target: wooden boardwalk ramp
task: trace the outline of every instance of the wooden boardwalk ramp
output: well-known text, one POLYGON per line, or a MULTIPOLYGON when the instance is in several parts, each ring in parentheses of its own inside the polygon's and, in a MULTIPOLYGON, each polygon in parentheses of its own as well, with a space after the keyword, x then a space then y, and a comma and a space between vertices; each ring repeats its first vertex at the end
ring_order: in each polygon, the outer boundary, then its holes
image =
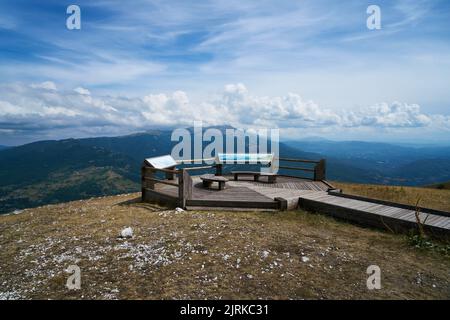
MULTIPOLYGON (((408 206, 371 199, 334 194, 333 192, 319 192, 302 195, 299 200, 299 207, 306 210, 319 212, 355 222, 362 225, 383 228, 396 232, 402 232, 417 228, 417 220, 415 208, 408 206)), ((426 230, 437 235, 441 235, 450 236, 450 213, 422 208, 418 213, 419 220, 423 223, 426 230)))
MULTIPOLYGON (((279 186, 275 188, 262 185, 249 184, 245 186, 272 199, 279 199, 281 198, 285 200, 285 209, 289 210, 300 208, 310 211, 322 213, 357 223, 361 225, 386 229, 395 232, 403 232, 417 228, 416 207, 379 200, 348 195, 335 192, 286 188, 279 186)), ((425 230, 435 235, 449 237, 450 239, 450 213, 431 209, 420 208, 418 215, 419 219, 424 225, 425 230)))

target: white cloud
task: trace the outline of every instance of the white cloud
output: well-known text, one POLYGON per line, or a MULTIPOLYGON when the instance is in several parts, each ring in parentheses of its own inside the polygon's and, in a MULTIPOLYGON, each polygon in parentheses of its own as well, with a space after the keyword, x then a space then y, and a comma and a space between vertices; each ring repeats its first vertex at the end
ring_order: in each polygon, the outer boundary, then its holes
POLYGON ((91 94, 89 90, 81 87, 78 87, 73 90, 81 95, 89 95, 91 94))
POLYGON ((194 120, 201 121, 206 125, 214 125, 229 124, 248 128, 257 127, 277 127, 285 129, 315 129, 324 131, 331 130, 356 130, 362 128, 382 128, 396 130, 427 127, 435 130, 448 131, 450 120, 449 116, 423 114, 419 105, 396 102, 390 104, 383 103, 351 111, 342 110, 338 112, 324 108, 312 101, 304 100, 300 95, 293 93, 275 97, 252 95, 242 83, 226 85, 222 94, 203 102, 192 102, 185 91, 176 91, 172 93, 149 94, 143 97, 103 96, 93 96, 87 89, 79 87, 71 91, 57 91, 54 83, 28 86, 19 84, 0 86, 0 130, 14 130, 18 132, 50 132, 58 139, 58 130, 72 130, 74 137, 79 132, 96 132, 104 134, 108 131, 117 134, 159 127, 191 126, 194 120))
POLYGON ((351 127, 362 126, 385 127, 423 127, 433 124, 432 116, 421 113, 420 106, 416 104, 409 104, 397 102, 391 103, 393 104, 382 103, 360 110, 356 113, 352 112, 344 116, 343 125, 351 127))
POLYGON ((31 84, 31 87, 37 89, 43 89, 47 90, 56 91, 57 89, 55 83, 51 81, 44 81, 44 82, 36 84, 31 84))
POLYGON ((280 97, 255 96, 250 94, 247 89, 243 84, 233 84, 225 86, 223 95, 215 104, 227 111, 233 117, 235 122, 250 125, 275 125, 281 127, 312 127, 326 125, 335 125, 340 123, 340 117, 329 110, 321 108, 312 101, 305 101, 297 94, 291 93, 286 96, 280 97))

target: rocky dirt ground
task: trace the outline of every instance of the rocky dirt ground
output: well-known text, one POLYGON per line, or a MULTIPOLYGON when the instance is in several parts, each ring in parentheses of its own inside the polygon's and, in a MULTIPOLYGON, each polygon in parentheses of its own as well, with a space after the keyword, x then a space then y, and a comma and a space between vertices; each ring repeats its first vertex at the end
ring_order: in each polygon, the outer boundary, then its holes
POLYGON ((0 299, 248 299, 450 299, 450 258, 444 254, 412 248, 403 236, 363 228, 335 220, 325 216, 298 211, 277 213, 259 212, 178 211, 136 201, 138 194, 100 198, 30 209, 14 214, 0 217, 0 299), (371 265, 378 265, 381 270, 381 290, 369 290, 366 285, 367 269, 371 265), (79 266, 81 273, 81 289, 69 290, 65 285, 70 274, 66 270, 72 265, 79 266), (118 235, 125 227, 132 227, 133 238, 122 238, 118 235))

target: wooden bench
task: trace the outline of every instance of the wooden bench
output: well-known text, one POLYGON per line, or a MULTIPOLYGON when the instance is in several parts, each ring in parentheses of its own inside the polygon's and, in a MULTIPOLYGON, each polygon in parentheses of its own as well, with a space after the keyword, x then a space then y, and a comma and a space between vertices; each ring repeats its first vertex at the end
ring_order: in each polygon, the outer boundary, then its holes
POLYGON ((269 173, 250 171, 232 171, 231 173, 233 174, 235 182, 236 181, 237 181, 239 176, 241 175, 248 176, 253 176, 254 180, 255 181, 259 181, 259 179, 262 175, 263 176, 268 178, 268 183, 275 183, 277 175, 273 173, 269 173))
POLYGON ((222 176, 217 176, 213 174, 205 174, 199 177, 202 180, 203 186, 210 189, 213 182, 217 182, 218 184, 218 190, 223 190, 225 187, 226 182, 230 181, 226 178, 222 176))

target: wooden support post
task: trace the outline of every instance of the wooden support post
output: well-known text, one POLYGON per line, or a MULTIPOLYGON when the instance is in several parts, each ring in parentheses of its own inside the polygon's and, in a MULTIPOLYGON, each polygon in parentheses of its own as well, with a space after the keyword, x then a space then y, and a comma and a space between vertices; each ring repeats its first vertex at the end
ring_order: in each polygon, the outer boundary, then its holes
POLYGON ((141 168, 141 201, 144 202, 145 200, 145 191, 146 185, 145 176, 146 172, 144 164, 141 168))
POLYGON ((183 168, 179 174, 179 203, 180 207, 185 209, 186 207, 186 202, 192 198, 192 188, 193 186, 192 179, 189 174, 187 170, 184 169, 183 168))
POLYGON ((203 179, 202 185, 203 183, 203 187, 208 188, 210 188, 211 184, 212 186, 212 181, 204 180, 203 179))
POLYGON ((179 205, 181 208, 185 208, 184 207, 185 202, 184 197, 185 188, 184 183, 184 169, 181 169, 181 171, 179 175, 178 176, 178 184, 179 182, 178 193, 179 205))
POLYGON ((155 186, 155 181, 149 180, 145 180, 145 178, 150 178, 154 179, 155 177, 155 173, 156 172, 152 171, 145 170, 144 177, 145 183, 145 187, 154 190, 155 186))
POLYGON ((218 176, 222 176, 223 174, 222 169, 223 165, 221 164, 216 164, 215 167, 216 167, 216 171, 215 175, 218 176))
POLYGON ((325 159, 321 159, 322 167, 323 167, 322 172, 322 176, 320 180, 326 180, 326 161, 325 159))
POLYGON ((280 197, 276 197, 274 200, 278 202, 278 207, 280 211, 286 211, 288 207, 288 201, 285 199, 280 197))
POLYGON ((314 181, 326 180, 326 161, 325 159, 321 159, 318 164, 314 167, 314 181))
POLYGON ((268 178, 268 183, 276 183, 276 175, 269 175, 268 178))

